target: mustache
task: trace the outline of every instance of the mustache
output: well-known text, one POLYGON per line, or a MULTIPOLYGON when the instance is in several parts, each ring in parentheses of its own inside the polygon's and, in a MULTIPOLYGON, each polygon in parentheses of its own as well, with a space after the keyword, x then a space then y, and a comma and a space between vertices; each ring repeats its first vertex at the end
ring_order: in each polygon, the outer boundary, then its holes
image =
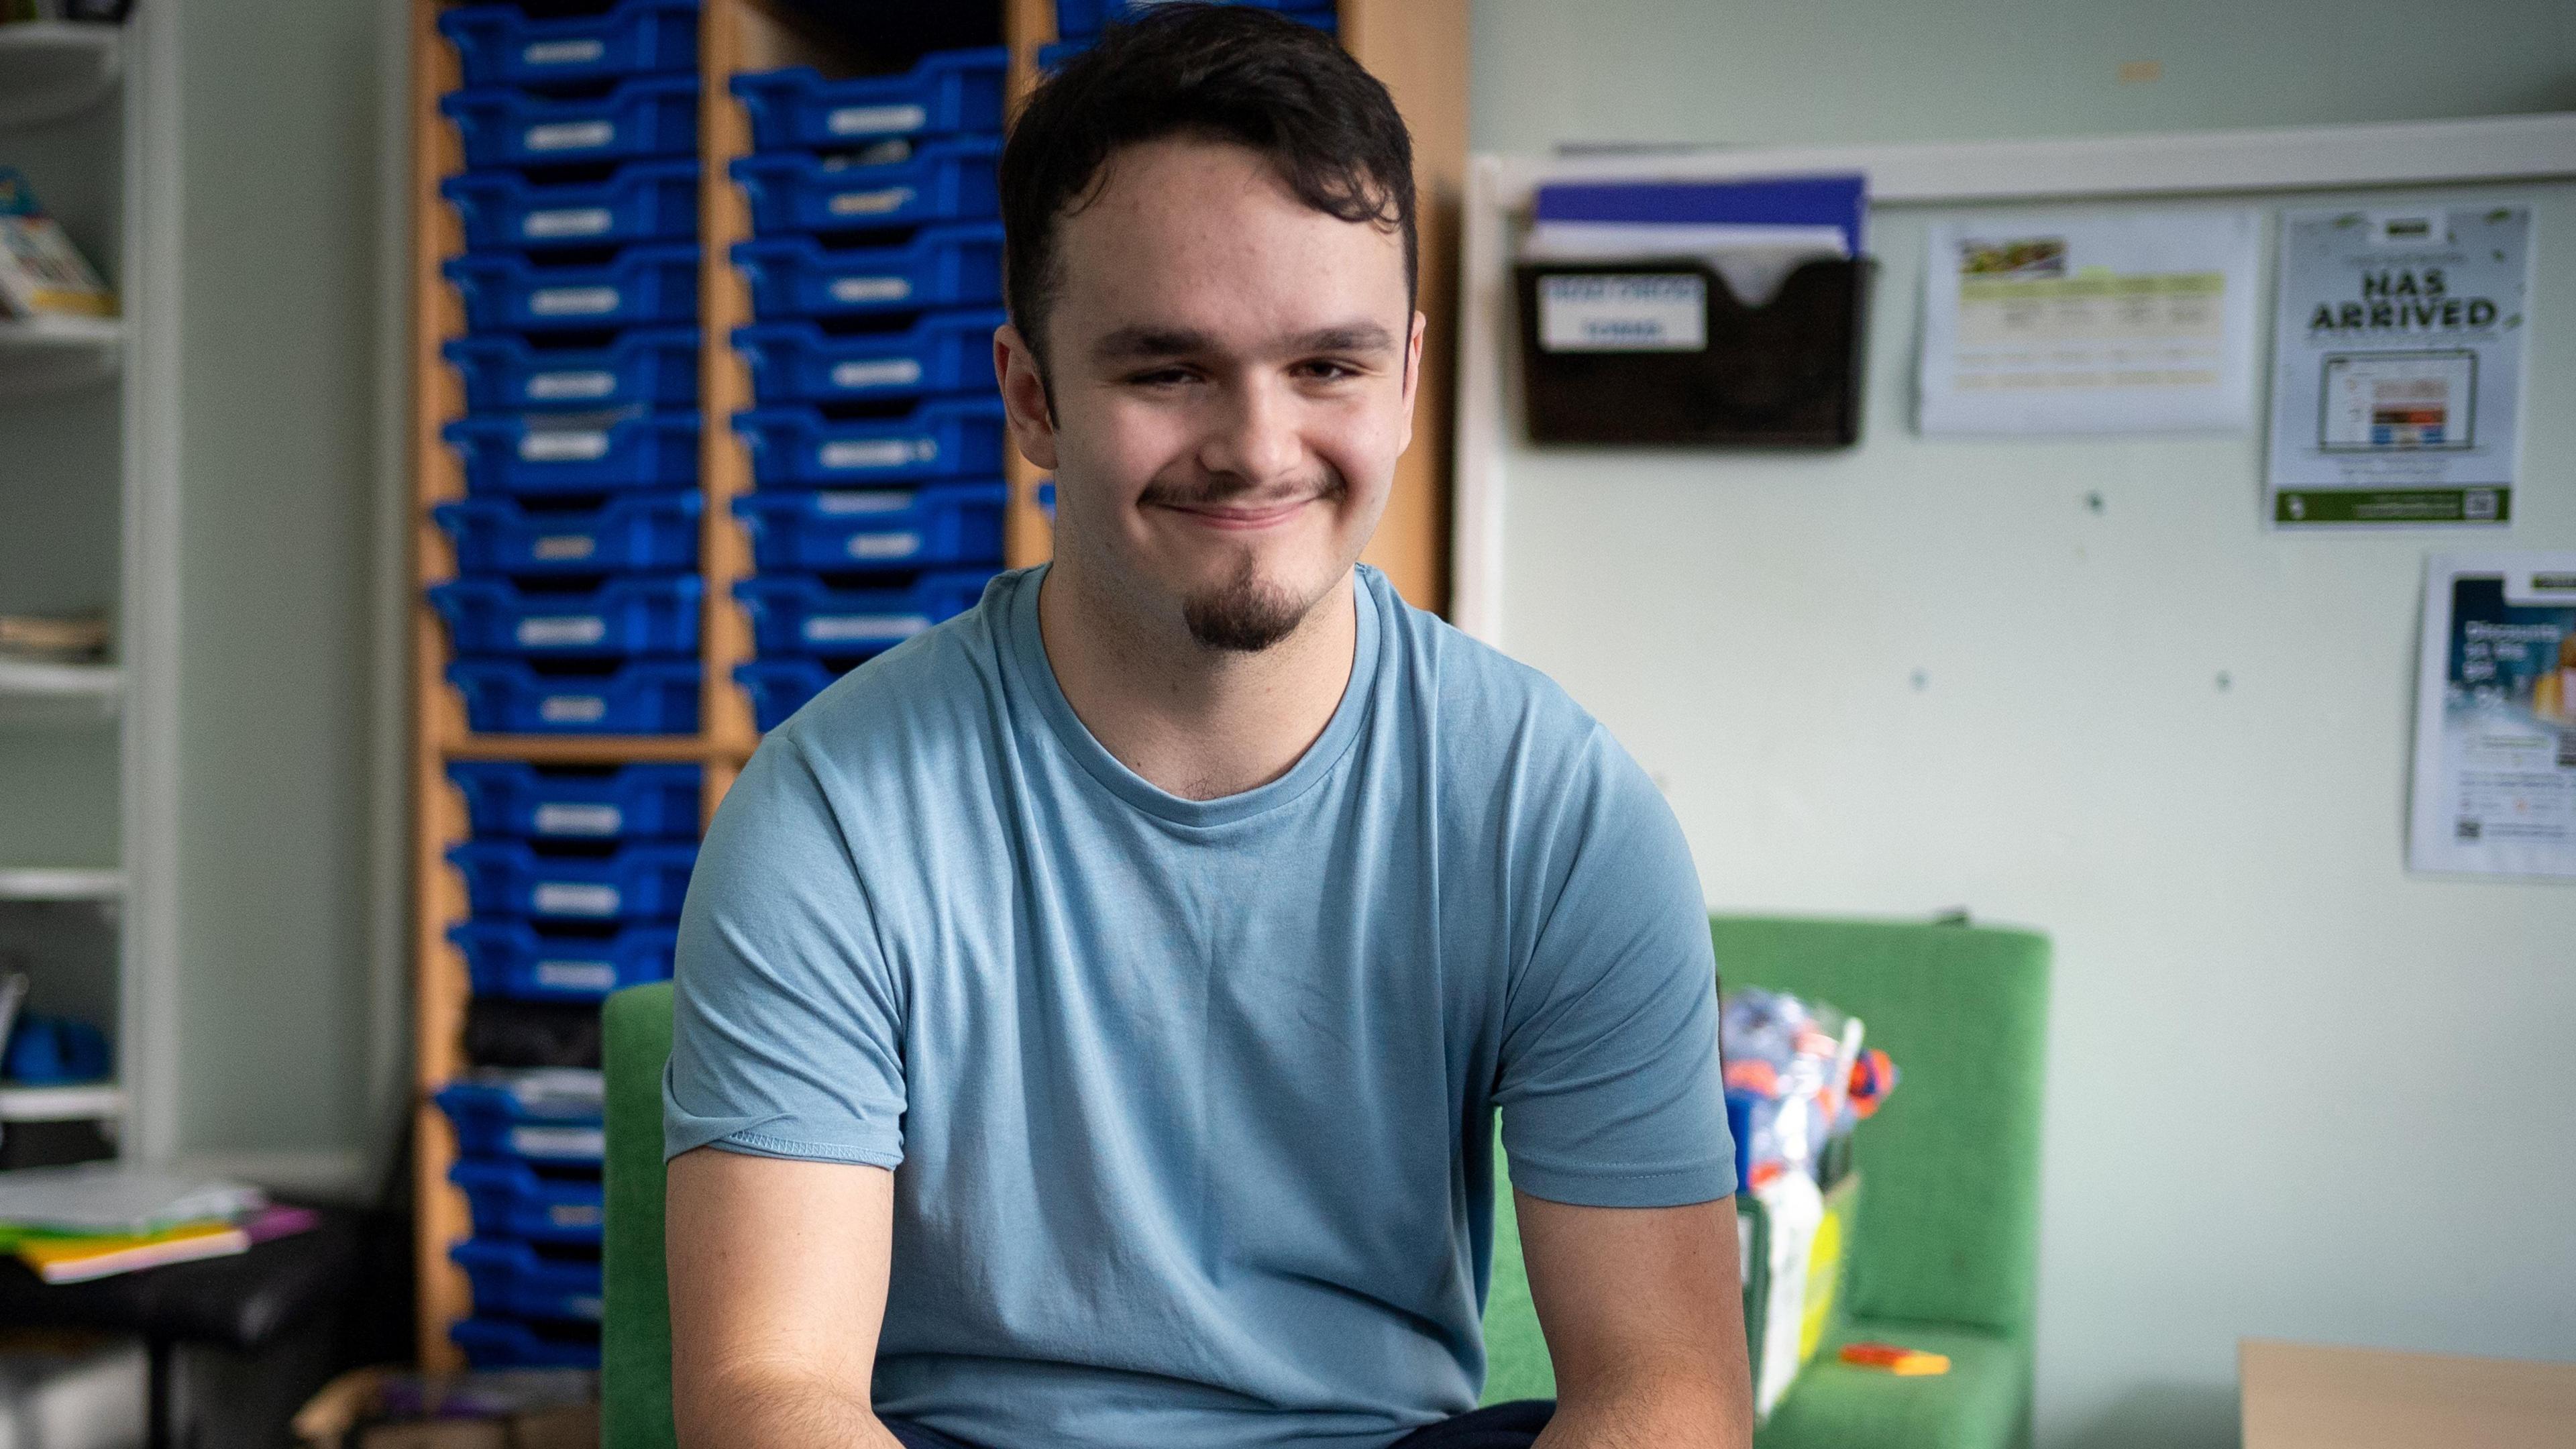
POLYGON ((1336 470, 1326 470, 1319 478, 1286 486, 1258 484, 1238 478, 1220 477, 1149 485, 1138 498, 1141 505, 1183 508, 1205 508, 1247 504, 1277 503, 1309 498, 1326 502, 1338 502, 1349 493, 1349 481, 1336 470))

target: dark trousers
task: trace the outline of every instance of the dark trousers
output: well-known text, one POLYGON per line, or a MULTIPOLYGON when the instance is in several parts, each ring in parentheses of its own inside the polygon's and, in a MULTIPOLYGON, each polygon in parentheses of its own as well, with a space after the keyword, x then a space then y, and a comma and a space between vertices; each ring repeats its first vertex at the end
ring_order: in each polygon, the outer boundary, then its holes
MULTIPOLYGON (((1494 1405, 1417 1429, 1394 1442, 1389 1449, 1527 1449, 1552 1416, 1555 1402, 1549 1400, 1523 1400, 1494 1405)), ((896 1439, 909 1449, 978 1449, 960 1440, 927 1428, 891 1419, 883 1421, 896 1439)), ((1036 1449, 1036 1446, 1014 1446, 1014 1449, 1036 1449)))

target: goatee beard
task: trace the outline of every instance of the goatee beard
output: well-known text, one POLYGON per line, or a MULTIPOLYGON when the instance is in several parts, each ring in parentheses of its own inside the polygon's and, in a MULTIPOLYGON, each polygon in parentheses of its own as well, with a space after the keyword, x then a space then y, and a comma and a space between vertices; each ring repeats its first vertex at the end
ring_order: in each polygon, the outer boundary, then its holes
POLYGON ((1271 648, 1294 632, 1314 606, 1314 600, 1300 601, 1257 578, 1254 560, 1247 553, 1233 580, 1184 601, 1184 620, 1194 641, 1205 648, 1250 654, 1271 648))

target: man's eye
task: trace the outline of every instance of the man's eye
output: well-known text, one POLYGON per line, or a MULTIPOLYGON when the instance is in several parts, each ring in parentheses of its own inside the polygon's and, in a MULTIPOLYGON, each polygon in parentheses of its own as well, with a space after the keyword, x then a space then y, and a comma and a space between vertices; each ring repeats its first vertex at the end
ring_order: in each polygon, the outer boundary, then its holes
POLYGON ((1174 367, 1154 370, 1133 375, 1130 379, 1131 383, 1144 386, 1160 387, 1184 384, 1192 380, 1192 375, 1187 369, 1174 367))
POLYGON ((1338 381, 1359 377, 1359 370, 1337 360, 1318 359, 1299 364, 1298 370, 1301 376, 1318 381, 1338 381))

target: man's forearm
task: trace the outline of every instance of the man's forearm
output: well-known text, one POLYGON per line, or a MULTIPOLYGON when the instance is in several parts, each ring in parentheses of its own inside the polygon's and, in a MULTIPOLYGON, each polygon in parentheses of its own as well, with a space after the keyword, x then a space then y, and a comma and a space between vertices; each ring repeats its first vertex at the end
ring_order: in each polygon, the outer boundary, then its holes
POLYGON ((1714 1384, 1696 1375, 1676 1371, 1662 1374, 1641 1373, 1593 1392, 1561 1398, 1554 1416, 1532 1449, 1746 1449, 1751 1439, 1749 1387, 1714 1384))
POLYGON ((854 1392, 847 1386, 793 1374, 743 1374, 704 1389, 704 1403, 680 1406, 678 1440, 683 1449, 901 1449, 899 1442, 872 1412, 863 1383, 854 1392))

